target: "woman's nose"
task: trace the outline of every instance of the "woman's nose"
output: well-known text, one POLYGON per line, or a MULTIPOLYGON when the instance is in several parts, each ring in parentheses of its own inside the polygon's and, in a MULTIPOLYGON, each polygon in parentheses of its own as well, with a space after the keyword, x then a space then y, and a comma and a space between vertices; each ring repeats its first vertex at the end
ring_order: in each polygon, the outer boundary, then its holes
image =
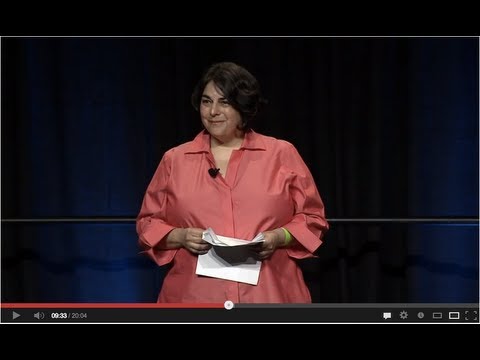
POLYGON ((218 103, 212 103, 212 105, 210 109, 210 112, 211 116, 214 116, 219 114, 219 107, 218 103))

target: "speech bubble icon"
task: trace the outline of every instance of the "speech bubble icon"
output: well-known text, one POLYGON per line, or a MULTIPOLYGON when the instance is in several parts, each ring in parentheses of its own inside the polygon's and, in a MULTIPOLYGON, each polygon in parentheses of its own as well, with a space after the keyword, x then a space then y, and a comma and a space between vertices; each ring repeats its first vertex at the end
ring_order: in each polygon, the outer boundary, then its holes
POLYGON ((391 319, 392 317, 392 313, 390 312, 384 312, 383 315, 383 319, 391 319))

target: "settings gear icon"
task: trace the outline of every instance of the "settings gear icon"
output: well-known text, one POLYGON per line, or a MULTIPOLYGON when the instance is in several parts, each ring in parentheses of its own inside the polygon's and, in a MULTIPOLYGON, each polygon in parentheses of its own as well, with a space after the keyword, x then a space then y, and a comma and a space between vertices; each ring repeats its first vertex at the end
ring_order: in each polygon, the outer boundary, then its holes
POLYGON ((408 314, 407 311, 401 311, 399 315, 401 319, 405 320, 406 319, 408 318, 408 314))

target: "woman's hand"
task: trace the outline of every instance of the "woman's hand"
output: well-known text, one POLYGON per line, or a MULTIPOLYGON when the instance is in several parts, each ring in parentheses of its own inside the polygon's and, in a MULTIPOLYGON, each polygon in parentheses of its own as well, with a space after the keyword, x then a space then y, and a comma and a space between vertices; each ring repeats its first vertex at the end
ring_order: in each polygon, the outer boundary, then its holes
POLYGON ((275 229, 277 230, 263 232, 264 237, 264 241, 257 245, 251 246, 252 251, 254 252, 259 260, 264 260, 272 256, 272 255, 277 248, 283 245, 284 241, 284 237, 283 230, 275 229))
POLYGON ((180 241, 183 247, 192 253, 198 255, 202 255, 208 252, 212 245, 202 239, 202 236, 204 229, 196 228, 184 228, 180 236, 180 241))

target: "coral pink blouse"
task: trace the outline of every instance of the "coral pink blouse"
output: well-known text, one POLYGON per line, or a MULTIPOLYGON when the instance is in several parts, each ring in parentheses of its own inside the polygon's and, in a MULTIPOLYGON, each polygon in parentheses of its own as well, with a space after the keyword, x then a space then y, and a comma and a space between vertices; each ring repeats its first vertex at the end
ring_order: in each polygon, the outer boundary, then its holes
POLYGON ((227 300, 237 303, 311 303, 310 294, 296 260, 313 256, 313 252, 321 245, 323 235, 329 226, 325 218, 323 203, 315 185, 312 175, 294 146, 288 142, 259 134, 251 130, 246 133, 241 148, 232 152, 225 179, 221 174, 212 179, 207 170, 216 166, 210 148, 210 135, 204 130, 191 141, 173 148, 165 153, 146 191, 136 223, 140 246, 159 266, 170 264, 158 298, 158 302, 223 303, 227 300), (155 246, 173 229, 179 227, 212 228, 217 235, 252 240, 259 232, 285 227, 298 241, 288 248, 278 248, 270 258, 263 261, 261 268, 258 284, 254 285, 195 275, 197 256, 183 248, 172 250, 161 250, 155 246))

